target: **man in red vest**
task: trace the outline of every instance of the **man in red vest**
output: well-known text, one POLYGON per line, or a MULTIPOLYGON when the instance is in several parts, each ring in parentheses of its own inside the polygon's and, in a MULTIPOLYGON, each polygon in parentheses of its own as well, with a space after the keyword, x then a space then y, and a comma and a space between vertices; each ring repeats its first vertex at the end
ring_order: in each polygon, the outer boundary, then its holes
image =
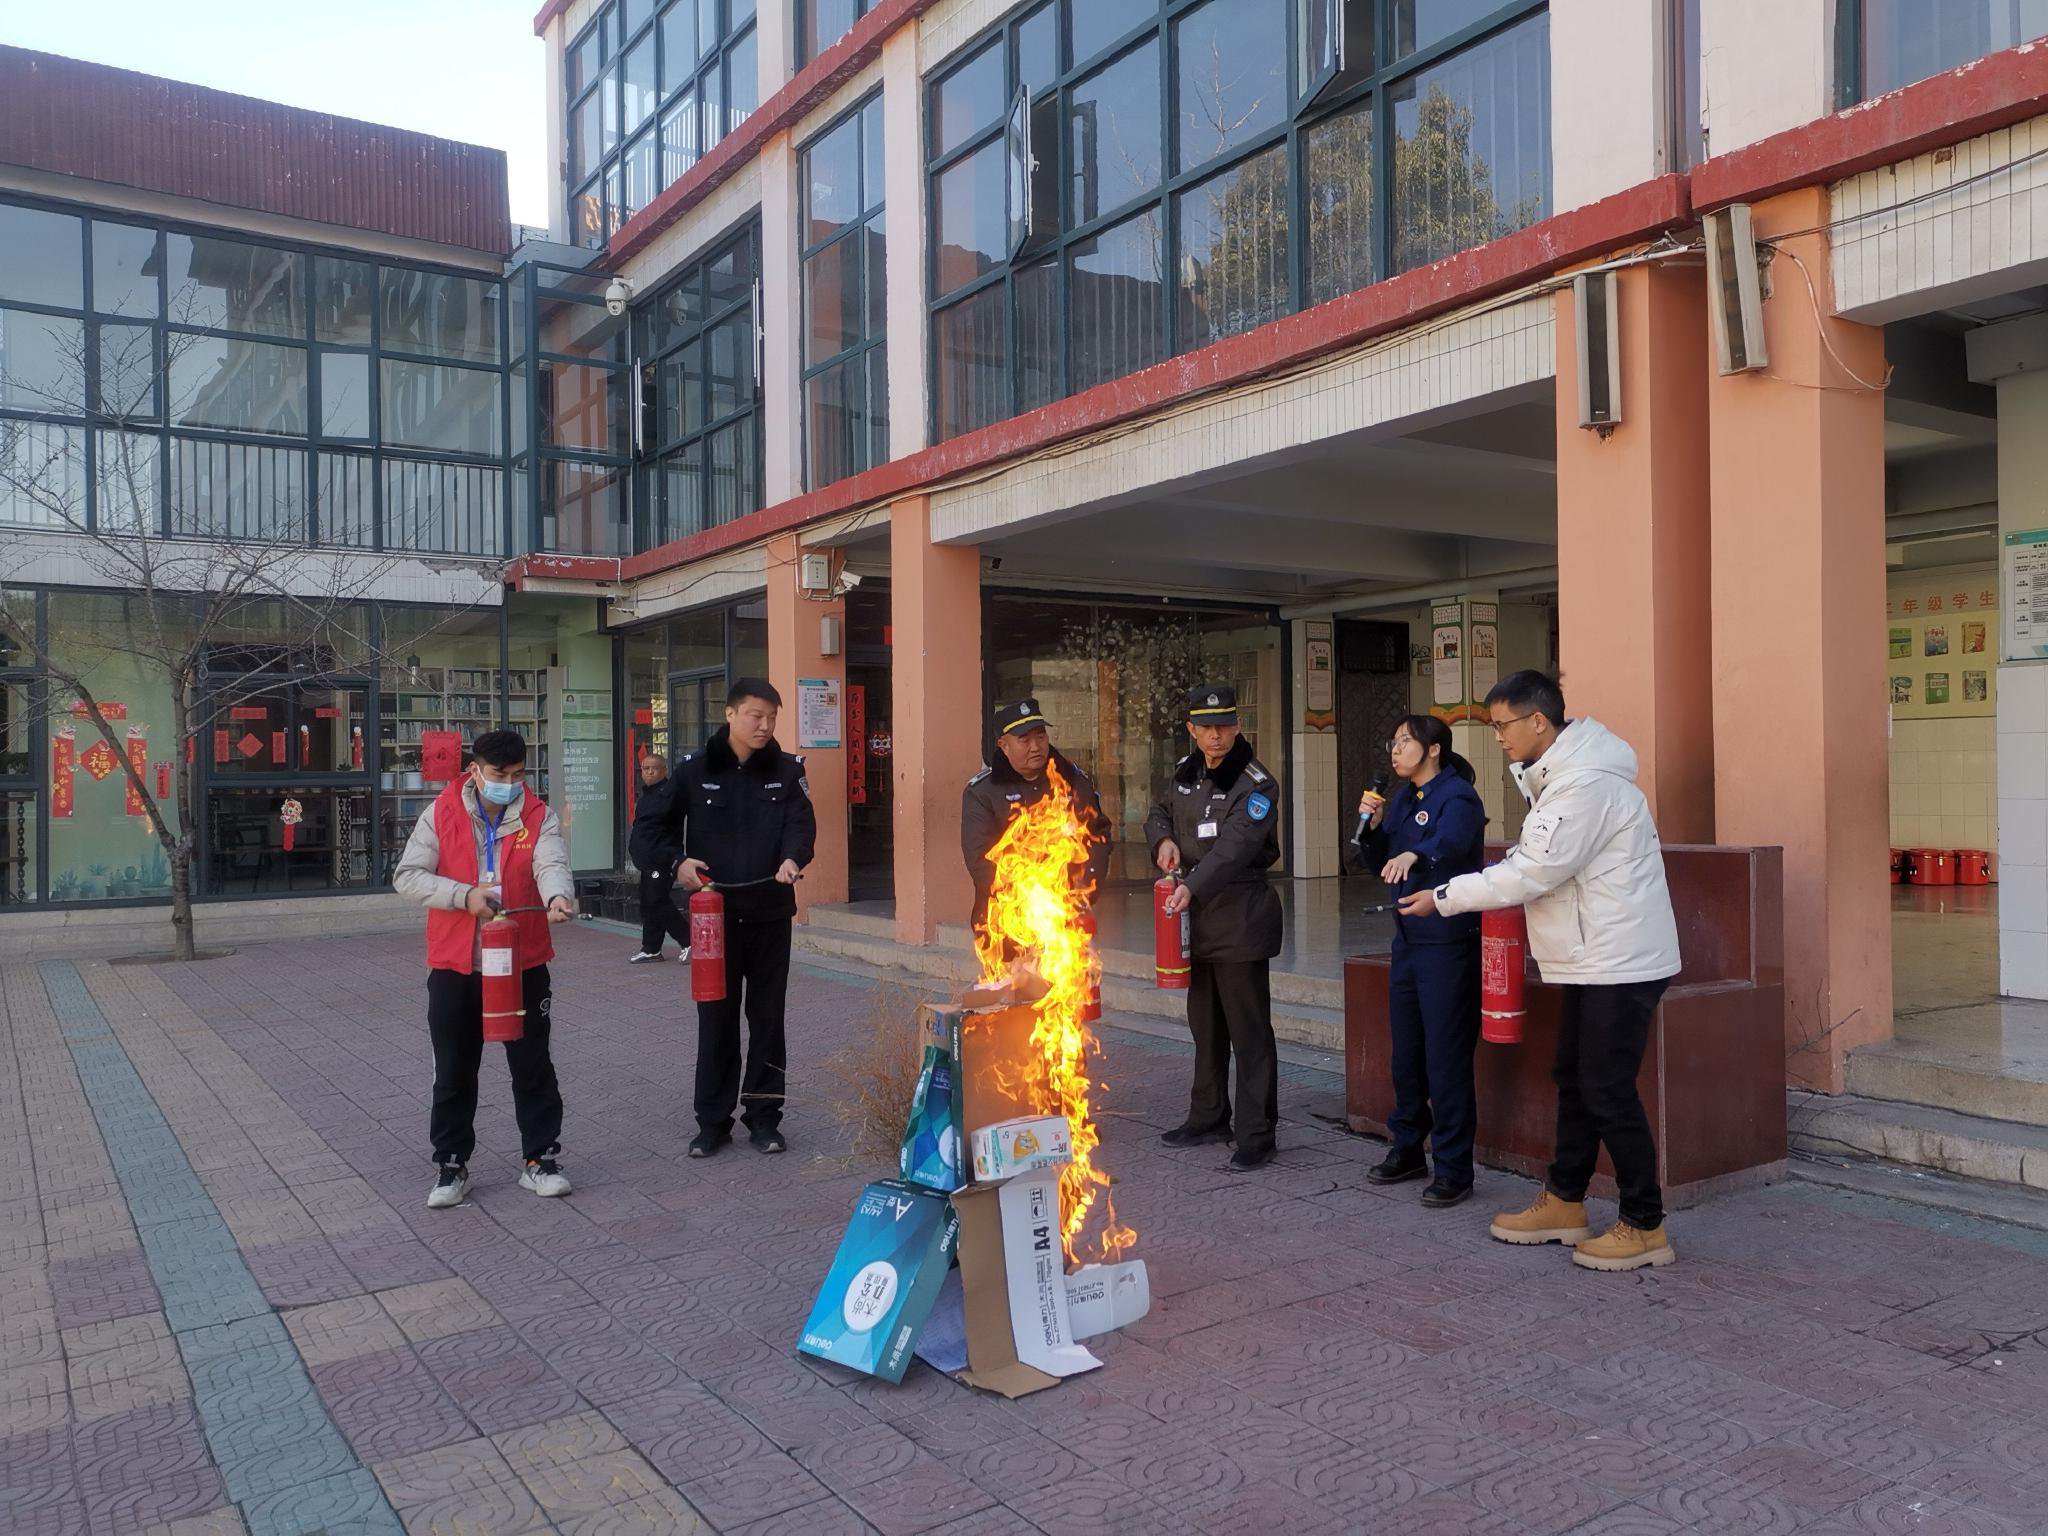
POLYGON ((469 774, 451 783, 418 820, 394 876, 395 889, 427 907, 428 1023, 436 1063, 429 1132, 439 1175, 427 1202, 432 1209, 455 1206, 467 1195, 482 1051, 481 922, 502 908, 515 915, 523 974, 524 1034, 505 1046, 525 1162, 521 1186, 540 1196, 565 1196, 571 1188, 557 1161, 563 1105, 549 1049, 552 941, 547 927, 575 917, 574 886, 567 844, 557 815, 524 787, 526 747, 520 734, 494 729, 475 738, 469 774))

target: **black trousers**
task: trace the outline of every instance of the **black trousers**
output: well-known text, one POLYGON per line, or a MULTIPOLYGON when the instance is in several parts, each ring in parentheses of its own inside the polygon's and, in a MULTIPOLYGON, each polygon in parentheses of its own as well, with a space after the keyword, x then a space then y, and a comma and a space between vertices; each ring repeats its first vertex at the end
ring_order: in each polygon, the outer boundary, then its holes
POLYGON ((674 878, 643 871, 640 877, 639 898, 643 922, 641 948, 644 953, 658 954, 664 949, 664 937, 672 937, 681 949, 689 948, 687 921, 673 899, 674 878))
POLYGON ((1568 1201, 1582 1201, 1594 1172, 1600 1146, 1605 1145, 1615 1169, 1621 1219, 1644 1230, 1660 1226, 1664 1217, 1654 1138, 1636 1086, 1653 1017, 1667 981, 1613 985, 1564 985, 1559 1039, 1553 1076, 1559 1092, 1555 1152, 1546 1183, 1553 1194, 1568 1201))
MULTIPOLYGON (((438 1164, 466 1164, 476 1145, 474 1121, 478 1095, 478 1076, 483 1052, 481 979, 478 975, 433 968, 428 977, 428 1021, 436 1067, 429 1128, 434 1158, 438 1164)), ((523 973, 524 1033, 522 1039, 504 1044, 524 1156, 531 1162, 557 1153, 564 1106, 550 1053, 551 979, 546 965, 531 967, 523 973)))
POLYGON ((716 1003, 699 1003, 699 1031, 695 1083, 695 1116, 701 1130, 729 1134, 737 1101, 742 1120, 753 1133, 778 1129, 783 1114, 786 1070, 785 1008, 792 939, 791 918, 755 923, 727 918, 726 998, 716 1003), (743 1072, 739 1021, 743 1006, 748 1028, 743 1072))
POLYGON ((1188 1124, 1205 1128, 1232 1127, 1239 1150, 1268 1148, 1274 1143, 1278 1114, 1277 1047, 1271 1020, 1269 961, 1242 962, 1191 962, 1188 1015, 1195 1048, 1195 1066, 1188 1124), (1236 1111, 1234 1127, 1229 1079, 1233 1054, 1236 1068, 1236 1111))
POLYGON ((1396 1105, 1388 1123, 1393 1153, 1420 1155, 1425 1138, 1429 1140, 1436 1176, 1456 1184, 1471 1185, 1476 1118, 1474 1055, 1480 1035, 1480 979, 1477 935, 1446 944, 1409 944, 1397 933, 1394 941, 1389 998, 1392 1074, 1396 1105))

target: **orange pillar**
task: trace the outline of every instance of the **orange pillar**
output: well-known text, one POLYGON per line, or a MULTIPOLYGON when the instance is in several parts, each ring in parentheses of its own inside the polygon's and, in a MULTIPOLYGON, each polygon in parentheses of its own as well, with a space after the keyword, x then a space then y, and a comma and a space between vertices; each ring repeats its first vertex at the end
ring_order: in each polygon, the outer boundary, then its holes
POLYGON ((973 547, 939 546, 931 542, 928 498, 912 497, 895 503, 891 512, 892 681, 894 756, 893 864, 897 940, 904 943, 931 943, 939 923, 966 922, 972 890, 959 848, 961 792, 966 782, 981 767, 982 700, 982 638, 979 554, 973 547))
POLYGON ((767 599, 770 680, 785 701, 777 735, 787 749, 804 755, 810 795, 818 821, 816 854, 797 890, 800 918, 807 918, 811 906, 848 900, 848 807, 846 749, 803 746, 798 739, 799 685, 804 679, 825 680, 840 687, 844 730, 844 598, 826 600, 801 591, 798 578, 801 547, 794 533, 769 541, 767 599), (841 633, 840 654, 827 657, 821 653, 822 623, 828 618, 836 619, 841 633))
POLYGON ((1788 234, 1769 269, 1764 315, 1769 369, 1722 377, 1709 361, 1716 820, 1721 842, 1784 848, 1787 1052, 1791 1081, 1830 1092, 1841 1091, 1850 1049, 1891 1034, 1892 984, 1888 879, 1888 758, 1885 652, 1879 642, 1885 621, 1883 339, 1881 330, 1834 319, 1826 237, 1792 232, 1823 227, 1830 217, 1824 188, 1777 196, 1753 208, 1757 239, 1788 234))
POLYGON ((1714 839, 1714 730, 1710 627, 1708 449, 1706 366, 1708 341, 1704 275, 1698 268, 1659 264, 1618 272, 1622 421, 1604 436, 1578 425, 1574 295, 1569 288, 1557 294, 1557 482, 1560 673, 1570 712, 1594 717, 1635 748, 1640 782, 1666 843, 1711 843, 1714 839))

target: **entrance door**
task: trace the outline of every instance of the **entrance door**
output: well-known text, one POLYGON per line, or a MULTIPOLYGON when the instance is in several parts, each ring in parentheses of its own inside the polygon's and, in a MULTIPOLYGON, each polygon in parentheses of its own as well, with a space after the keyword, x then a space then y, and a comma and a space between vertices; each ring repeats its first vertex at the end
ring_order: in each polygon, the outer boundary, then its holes
POLYGON ((721 669, 672 676, 670 680, 670 722, 672 750, 675 757, 700 751, 708 738, 723 722, 726 680, 721 669))
POLYGON ((1340 620, 1336 624, 1338 733, 1337 818, 1348 870, 1356 861, 1348 840, 1355 828, 1358 800, 1373 777, 1387 768, 1386 745, 1400 719, 1412 711, 1407 624, 1340 620))
POLYGON ((885 901, 893 899, 893 752, 890 666, 885 653, 870 655, 863 648, 849 651, 847 666, 849 898, 854 901, 885 901))

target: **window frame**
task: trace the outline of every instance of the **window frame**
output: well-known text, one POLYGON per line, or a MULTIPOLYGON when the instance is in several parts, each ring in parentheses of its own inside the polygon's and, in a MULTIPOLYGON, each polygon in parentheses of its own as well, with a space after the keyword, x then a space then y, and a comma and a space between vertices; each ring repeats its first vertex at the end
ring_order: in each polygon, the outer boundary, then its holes
MULTIPOLYGON (((1284 143, 1289 223, 1285 314, 1305 308, 1311 285, 1307 140, 1318 127, 1364 103, 1373 131, 1372 283, 1394 276, 1394 101, 1397 86, 1548 11, 1548 0, 1502 0, 1476 21, 1390 63, 1395 23, 1393 6, 1385 0, 1373 7, 1374 69, 1312 93, 1294 76, 1302 61, 1301 30, 1309 0, 1291 0, 1285 7, 1286 108, 1282 121, 1200 162, 1181 166, 1177 24, 1209 0, 1160 0, 1154 13, 1080 60, 1073 57, 1071 5, 1085 0, 1044 0, 970 37, 921 78, 924 220, 930 235, 922 278, 926 302, 927 426, 931 442, 942 442, 940 316, 999 285, 1004 288, 1004 405, 989 421, 962 426, 952 436, 1014 416, 1023 409, 1019 277, 1051 259, 1057 317, 1051 401, 1073 392, 1071 250, 1151 209, 1160 221, 1162 361, 1202 343, 1181 335, 1179 204, 1182 195, 1284 143), (939 292, 938 187, 941 176, 995 142, 1015 142, 1008 110, 1000 110, 940 152, 939 91, 999 38, 1005 63, 1001 101, 1013 110, 1016 94, 1025 93, 1033 131, 1022 137, 1037 160, 1037 171, 1026 170, 1026 202, 1036 211, 1051 210, 1060 221, 1053 232, 1034 226, 1010 256, 976 278, 939 292), (1065 219, 1065 181, 1072 152, 1069 103, 1075 86, 1149 40, 1158 46, 1161 175, 1151 189, 1082 220, 1065 219), (1056 64, 1052 84, 1033 95, 1022 80, 1023 31, 1051 8, 1056 64), (1056 143, 1039 145, 1037 128, 1049 115, 1056 143), (1045 182, 1049 176, 1058 195, 1048 199, 1045 182)), ((1552 180, 1546 122, 1545 199, 1552 180)), ((1340 17, 1350 9, 1344 0, 1330 0, 1340 17)), ((1006 162, 1006 181, 1018 168, 1006 162)))
POLYGON ((880 4, 880 0, 853 0, 855 15, 847 29, 829 42, 814 50, 806 47, 807 25, 819 0, 792 0, 792 30, 795 68, 800 71, 842 39, 880 4))
MULTIPOLYGON (((818 379, 835 370, 846 370, 849 377, 858 374, 865 417, 872 423, 877 416, 868 373, 874 353, 886 354, 888 335, 886 291, 886 186, 871 204, 865 198, 870 155, 866 137, 868 112, 882 104, 883 90, 879 86, 845 109, 797 149, 798 214, 798 280, 797 321, 800 343, 797 406, 800 425, 800 451, 805 489, 813 492, 831 481, 814 483, 811 432, 811 388, 818 379), (812 355, 810 327, 810 265, 813 259, 849 242, 859 244, 862 339, 821 359, 812 355), (823 240, 808 243, 809 156, 814 148, 849 124, 855 127, 855 161, 859 169, 861 195, 853 217, 823 240), (864 237, 870 229, 880 231, 884 242, 883 315, 880 327, 870 329, 866 300, 872 279, 868 271, 869 249, 864 237)), ((886 449, 882 457, 874 457, 872 438, 857 447, 845 479, 887 462, 888 408, 885 370, 879 416, 886 449)), ((886 157, 886 127, 879 112, 876 121, 882 128, 886 157)))

